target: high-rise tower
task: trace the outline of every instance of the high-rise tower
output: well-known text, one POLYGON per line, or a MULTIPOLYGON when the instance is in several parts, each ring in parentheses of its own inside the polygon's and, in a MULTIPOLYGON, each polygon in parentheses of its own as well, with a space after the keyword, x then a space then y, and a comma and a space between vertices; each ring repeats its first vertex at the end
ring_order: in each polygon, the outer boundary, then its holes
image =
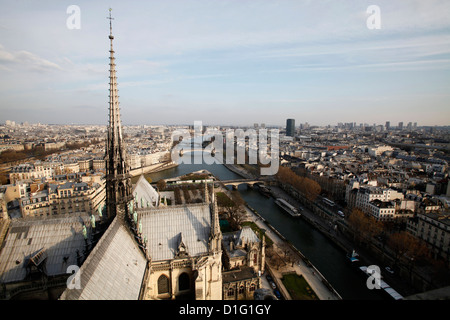
POLYGON ((286 124, 286 136, 289 136, 294 137, 295 135, 295 120, 293 119, 287 119, 286 124))
POLYGON ((122 218, 128 214, 128 204, 132 199, 132 190, 130 174, 129 175, 130 168, 127 163, 126 148, 123 139, 123 134, 120 116, 120 111, 118 97, 117 80, 115 66, 115 62, 113 46, 112 23, 111 10, 108 18, 110 21, 110 52, 109 99, 109 121, 107 133, 107 138, 105 155, 106 169, 106 198, 107 216, 110 218, 117 215, 122 218))

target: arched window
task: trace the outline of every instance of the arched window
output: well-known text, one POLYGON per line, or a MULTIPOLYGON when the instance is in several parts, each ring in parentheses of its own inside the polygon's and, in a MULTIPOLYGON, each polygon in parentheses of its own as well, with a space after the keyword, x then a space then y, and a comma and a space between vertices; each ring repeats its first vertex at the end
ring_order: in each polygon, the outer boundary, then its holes
POLYGON ((163 275, 161 275, 158 279, 158 294, 170 293, 169 292, 169 280, 167 276, 163 275))
POLYGON ((239 294, 244 294, 245 290, 244 285, 241 285, 239 288, 239 294))
POLYGON ((186 273, 182 273, 179 277, 179 291, 181 291, 190 289, 190 279, 188 274, 186 273))
POLYGON ((227 296, 230 297, 234 296, 234 292, 235 292, 233 287, 230 287, 227 292, 227 296))
POLYGON ((125 188, 123 182, 120 182, 118 185, 118 192, 120 197, 124 197, 125 193, 125 188))
POLYGON ((250 292, 252 292, 256 290, 256 286, 253 282, 253 285, 252 283, 249 289, 250 292))

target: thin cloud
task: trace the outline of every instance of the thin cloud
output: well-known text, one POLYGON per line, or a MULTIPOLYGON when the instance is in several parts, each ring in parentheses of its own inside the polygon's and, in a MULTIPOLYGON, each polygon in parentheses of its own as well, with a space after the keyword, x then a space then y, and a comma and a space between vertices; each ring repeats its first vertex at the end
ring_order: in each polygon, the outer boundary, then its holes
POLYGON ((23 68, 34 71, 41 71, 62 70, 62 68, 57 64, 45 59, 38 56, 28 51, 23 50, 15 52, 13 51, 7 51, 4 46, 0 44, 0 65, 7 68, 7 69, 12 70, 11 66, 12 67, 19 68, 23 68))
POLYGON ((403 38, 397 37, 382 38, 375 41, 370 41, 364 38, 356 41, 344 41, 331 43, 327 45, 307 43, 290 48, 264 51, 254 57, 261 60, 284 61, 285 68, 268 69, 261 72, 285 72, 305 70, 311 70, 324 71, 352 69, 372 69, 378 71, 413 70, 425 70, 448 69, 450 65, 450 37, 446 35, 442 36, 431 35, 427 36, 411 36, 403 38), (291 67, 285 66, 292 61, 291 67))

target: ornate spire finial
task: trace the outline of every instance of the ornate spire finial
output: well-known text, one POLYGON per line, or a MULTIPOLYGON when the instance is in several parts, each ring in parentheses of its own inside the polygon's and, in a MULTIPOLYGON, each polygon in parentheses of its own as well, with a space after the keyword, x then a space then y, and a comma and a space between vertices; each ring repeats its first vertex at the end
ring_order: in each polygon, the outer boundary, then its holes
POLYGON ((114 20, 114 18, 112 18, 111 14, 112 8, 109 8, 109 17, 106 18, 110 20, 110 33, 109 37, 111 40, 115 38, 113 36, 112 33, 112 20, 114 20))

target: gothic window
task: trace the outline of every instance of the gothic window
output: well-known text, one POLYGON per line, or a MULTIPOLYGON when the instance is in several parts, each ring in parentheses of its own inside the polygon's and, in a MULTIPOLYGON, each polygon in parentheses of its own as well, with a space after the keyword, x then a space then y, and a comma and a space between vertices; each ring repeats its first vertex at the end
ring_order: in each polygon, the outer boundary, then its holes
POLYGON ((256 290, 256 285, 255 284, 251 284, 250 289, 249 287, 250 292, 252 292, 256 290))
POLYGON ((245 285, 241 285, 239 288, 239 294, 244 294, 244 290, 245 292, 244 288, 245 289, 244 286, 245 285))
POLYGON ((227 292, 227 296, 230 297, 234 296, 234 292, 235 292, 233 287, 230 287, 227 292))
POLYGON ((118 186, 119 195, 122 197, 124 197, 125 193, 125 188, 123 183, 121 181, 118 186))
POLYGON ((190 279, 188 274, 186 273, 182 273, 179 277, 179 291, 181 291, 190 289, 190 279))
POLYGON ((163 275, 161 275, 158 279, 158 294, 170 293, 169 292, 169 280, 167 276, 163 275))

